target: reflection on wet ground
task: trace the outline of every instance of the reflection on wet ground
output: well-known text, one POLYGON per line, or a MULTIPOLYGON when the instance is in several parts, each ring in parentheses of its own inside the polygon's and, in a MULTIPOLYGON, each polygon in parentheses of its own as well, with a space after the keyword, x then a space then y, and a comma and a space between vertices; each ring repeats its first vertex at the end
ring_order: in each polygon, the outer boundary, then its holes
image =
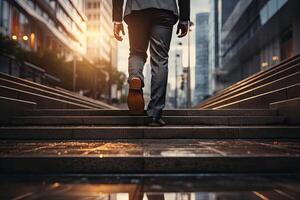
POLYGON ((276 175, 250 175, 216 174, 170 175, 160 175, 72 175, 64 176, 8 175, 0 175, 0 200, 11 199, 54 199, 75 200, 80 199, 115 200, 227 200, 231 199, 238 200, 300 200, 300 174, 276 175))
POLYGON ((175 156, 196 157, 221 156, 225 157, 230 156, 299 156, 300 154, 299 140, 225 140, 206 140, 188 139, 182 140, 177 140, 124 140, 102 141, 96 141, 74 142, 70 141, 64 142, 13 141, 0 141, 0 156, 37 156, 41 155, 48 156, 90 156, 113 157, 154 157, 158 156, 171 157, 175 156))

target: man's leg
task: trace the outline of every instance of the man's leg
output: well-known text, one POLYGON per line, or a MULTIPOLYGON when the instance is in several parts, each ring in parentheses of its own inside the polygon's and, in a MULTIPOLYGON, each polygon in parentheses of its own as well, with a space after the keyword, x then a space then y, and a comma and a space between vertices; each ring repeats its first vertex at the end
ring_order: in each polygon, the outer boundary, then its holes
POLYGON ((172 34, 173 26, 175 22, 174 16, 169 13, 165 13, 161 16, 161 20, 157 20, 157 22, 152 26, 150 38, 150 46, 151 66, 152 70, 151 71, 152 76, 151 83, 151 99, 147 111, 148 116, 157 119, 157 120, 161 118, 162 111, 165 106, 166 89, 167 85, 168 73, 168 56, 172 34))
POLYGON ((130 16, 127 16, 126 21, 128 25, 129 42, 130 46, 130 52, 128 62, 128 66, 129 80, 133 77, 139 77, 144 83, 143 68, 147 58, 147 51, 149 43, 150 33, 150 23, 146 16, 144 16, 148 14, 147 13, 143 13, 143 11, 133 12, 130 16))
POLYGON ((130 52, 128 65, 129 79, 128 77, 129 87, 129 91, 127 100, 129 109, 130 109, 131 113, 136 114, 143 114, 144 110, 144 102, 142 88, 144 84, 143 68, 147 58, 147 54, 146 52, 148 47, 149 41, 149 29, 150 25, 145 16, 146 13, 140 12, 136 12, 138 13, 134 13, 127 17, 126 21, 128 25, 128 29, 130 48, 130 52))

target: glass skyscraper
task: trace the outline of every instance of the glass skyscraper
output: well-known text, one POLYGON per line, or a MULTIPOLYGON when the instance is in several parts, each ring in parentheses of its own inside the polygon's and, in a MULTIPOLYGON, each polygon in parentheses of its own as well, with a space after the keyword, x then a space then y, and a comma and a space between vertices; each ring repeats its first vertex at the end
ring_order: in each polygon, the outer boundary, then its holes
POLYGON ((196 54, 195 77, 195 81, 194 100, 194 104, 198 103, 210 95, 211 95, 210 77, 209 58, 209 13, 198 13, 196 16, 196 54))

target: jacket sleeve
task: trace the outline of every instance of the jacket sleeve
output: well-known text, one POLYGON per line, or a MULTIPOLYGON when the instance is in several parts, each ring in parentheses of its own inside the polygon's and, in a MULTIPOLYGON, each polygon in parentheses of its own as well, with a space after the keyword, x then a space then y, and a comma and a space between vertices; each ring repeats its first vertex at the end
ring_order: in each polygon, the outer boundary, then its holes
POLYGON ((120 21, 121 23, 123 16, 123 6, 124 0, 112 0, 113 9, 112 14, 113 21, 120 21))
POLYGON ((190 0, 178 0, 179 8, 180 16, 180 20, 183 21, 189 21, 190 19, 190 0))

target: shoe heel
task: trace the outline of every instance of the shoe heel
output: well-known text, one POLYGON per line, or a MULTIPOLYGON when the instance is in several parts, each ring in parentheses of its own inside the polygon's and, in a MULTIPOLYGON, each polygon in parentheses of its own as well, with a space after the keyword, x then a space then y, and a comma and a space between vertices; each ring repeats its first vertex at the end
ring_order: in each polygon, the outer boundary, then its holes
POLYGON ((127 102, 130 113, 133 114, 137 115, 144 114, 144 100, 142 94, 139 90, 130 90, 128 95, 127 102))
POLYGON ((130 113, 136 115, 140 115, 144 114, 144 105, 145 107, 144 101, 142 89, 142 81, 138 78, 135 77, 130 80, 129 85, 130 86, 128 95, 127 102, 130 113))

